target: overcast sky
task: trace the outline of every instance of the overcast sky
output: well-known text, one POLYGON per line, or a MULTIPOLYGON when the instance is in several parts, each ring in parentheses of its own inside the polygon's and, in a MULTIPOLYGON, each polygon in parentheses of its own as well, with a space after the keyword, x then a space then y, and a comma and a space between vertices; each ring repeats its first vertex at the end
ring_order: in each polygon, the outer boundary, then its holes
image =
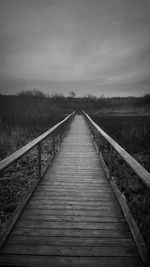
POLYGON ((74 90, 78 96, 87 94, 111 96, 139 96, 150 92, 150 0, 0 0, 0 92, 10 94, 29 89, 36 88, 50 93, 54 92, 66 94, 71 91, 74 90))

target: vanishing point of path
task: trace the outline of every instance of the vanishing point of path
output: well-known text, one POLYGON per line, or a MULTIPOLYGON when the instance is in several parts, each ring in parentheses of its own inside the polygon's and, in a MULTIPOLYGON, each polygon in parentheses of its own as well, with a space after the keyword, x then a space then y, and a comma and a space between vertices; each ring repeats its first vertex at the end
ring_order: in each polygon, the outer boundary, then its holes
POLYGON ((0 257, 0 266, 16 266, 69 267, 83 266, 88 267, 124 267, 141 266, 139 255, 127 223, 114 193, 109 183, 99 160, 92 142, 88 128, 83 117, 76 115, 72 123, 67 135, 62 142, 60 150, 56 156, 48 170, 33 194, 12 231, 1 250, 0 257))

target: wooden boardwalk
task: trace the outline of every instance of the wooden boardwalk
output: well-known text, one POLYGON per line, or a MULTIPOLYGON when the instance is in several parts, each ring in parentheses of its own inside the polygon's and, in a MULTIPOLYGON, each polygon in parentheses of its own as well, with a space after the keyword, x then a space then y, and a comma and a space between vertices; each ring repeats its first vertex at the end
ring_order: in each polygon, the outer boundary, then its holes
POLYGON ((0 253, 0 266, 48 266, 52 267, 58 266, 73 267, 80 266, 123 267, 142 266, 137 249, 125 218, 110 184, 105 174, 94 147, 86 124, 82 116, 76 116, 67 135, 62 142, 60 150, 32 196, 3 246, 0 253))

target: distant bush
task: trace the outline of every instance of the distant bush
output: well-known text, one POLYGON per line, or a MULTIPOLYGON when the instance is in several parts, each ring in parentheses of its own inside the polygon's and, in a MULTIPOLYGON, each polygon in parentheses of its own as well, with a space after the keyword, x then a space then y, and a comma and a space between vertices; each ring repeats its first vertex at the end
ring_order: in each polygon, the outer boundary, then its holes
POLYGON ((146 94, 142 99, 143 100, 143 104, 147 104, 145 105, 150 104, 150 94, 146 94))

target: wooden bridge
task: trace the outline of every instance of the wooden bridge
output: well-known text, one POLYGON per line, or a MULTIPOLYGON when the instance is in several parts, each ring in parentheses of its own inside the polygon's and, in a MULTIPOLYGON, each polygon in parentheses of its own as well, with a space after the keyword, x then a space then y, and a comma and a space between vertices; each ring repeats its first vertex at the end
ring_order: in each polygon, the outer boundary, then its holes
MULTIPOLYGON (((100 154, 96 152, 86 120, 90 123, 92 132, 92 128, 100 131, 97 125, 85 114, 86 121, 83 116, 71 114, 65 120, 54 127, 43 135, 1 162, 0 169, 1 171, 7 167, 37 145, 38 145, 39 176, 32 189, 20 204, 8 223, 4 228, 1 235, 0 266, 66 266, 71 267, 82 266, 99 267, 123 267, 144 266, 145 257, 144 253, 145 249, 145 245, 143 240, 121 194, 118 189, 113 179, 109 180, 110 174, 100 154), (56 131, 60 141, 62 141, 60 148, 41 180, 42 173, 41 162, 41 141, 56 131), (61 134, 64 129, 64 125, 68 125, 68 120, 70 123, 70 127, 67 131, 63 140, 61 134), (61 127, 61 131, 57 130, 61 127)), ((148 173, 142 169, 141 175, 146 183, 149 183, 148 178, 148 173)), ((136 168, 134 160, 128 157, 131 166, 136 168)), ((53 135, 53 150, 55 150, 56 140, 53 135)), ((107 139, 108 136, 101 132, 107 139)))

